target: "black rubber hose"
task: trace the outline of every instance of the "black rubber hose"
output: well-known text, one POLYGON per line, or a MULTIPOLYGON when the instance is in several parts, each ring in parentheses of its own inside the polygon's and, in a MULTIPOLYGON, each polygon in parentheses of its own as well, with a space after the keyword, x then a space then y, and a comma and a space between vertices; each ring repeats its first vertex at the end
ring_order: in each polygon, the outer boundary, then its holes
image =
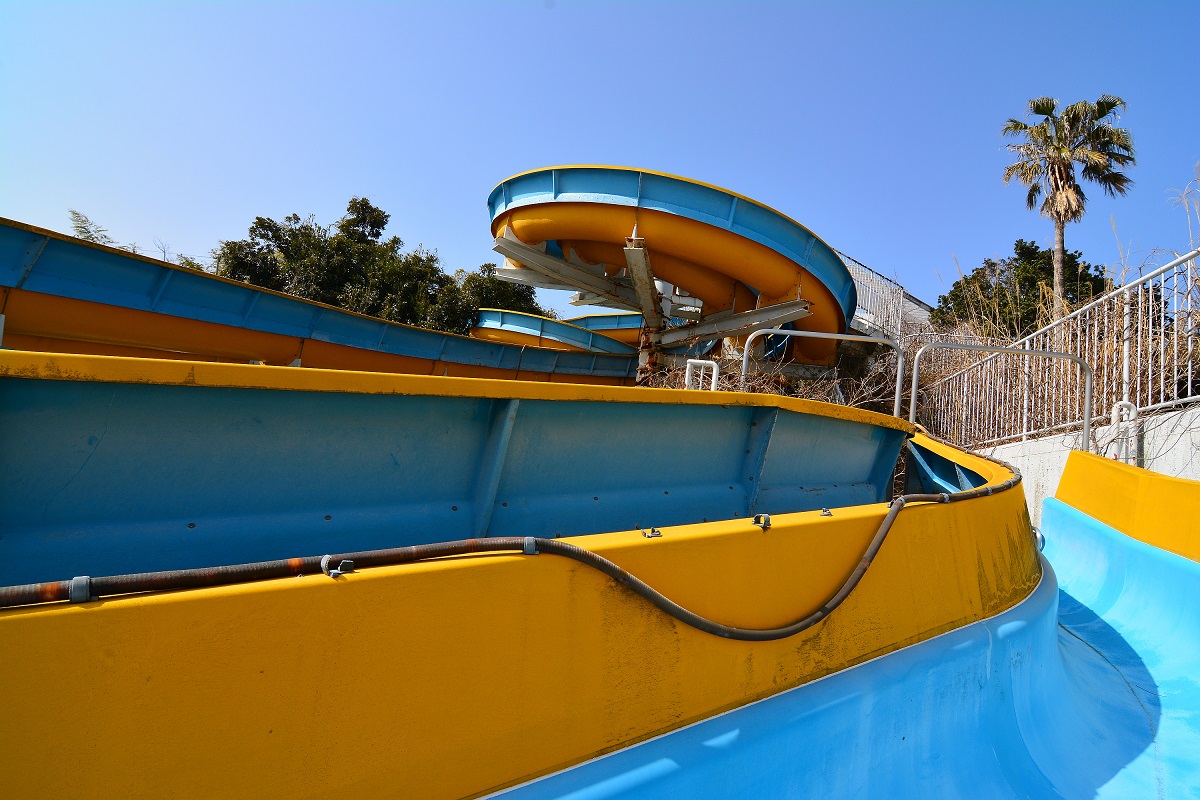
MULTIPOLYGON (((685 609, 608 559, 562 540, 531 537, 501 537, 465 540, 342 554, 328 557, 327 563, 354 562, 354 568, 401 564, 463 554, 513 551, 564 556, 598 570, 684 624, 716 636, 743 641, 770 641, 794 636, 826 618, 853 592, 876 556, 901 510, 911 502, 951 503, 994 494, 1013 488, 1022 480, 1019 471, 998 459, 982 456, 1013 471, 1013 477, 1000 484, 955 493, 902 495, 894 500, 855 569, 841 587, 814 612, 786 626, 764 629, 739 628, 718 623, 685 609)), ((87 580, 86 593, 88 600, 109 595, 223 585, 321 572, 323 556, 306 557, 238 565, 103 577, 87 580)), ((0 588, 0 608, 70 599, 73 580, 0 588)))

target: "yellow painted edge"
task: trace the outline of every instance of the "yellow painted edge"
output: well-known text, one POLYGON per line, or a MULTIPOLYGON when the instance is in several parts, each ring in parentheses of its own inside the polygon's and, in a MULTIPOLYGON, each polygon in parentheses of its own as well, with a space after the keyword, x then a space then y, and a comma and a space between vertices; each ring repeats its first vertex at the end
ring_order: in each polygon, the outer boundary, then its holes
POLYGON ((1090 453, 1076 450, 1070 453, 1055 495, 1056 499, 1137 540, 1200 563, 1200 517, 1194 511, 1200 507, 1200 482, 1164 475, 1090 453))
POLYGON ((527 170, 512 175, 496 184, 489 192, 489 196, 504 183, 523 176, 551 170, 578 169, 605 169, 621 171, 639 172, 672 179, 725 193, 742 201, 750 203, 780 216, 807 232, 833 252, 838 252, 818 235, 806 226, 773 207, 749 197, 717 185, 661 171, 625 166, 594 164, 569 164, 543 167, 527 170))
POLYGON ((869 411, 779 395, 519 381, 284 367, 109 356, 38 353, 0 350, 0 377, 54 380, 377 394, 544 400, 568 400, 706 406, 776 407, 785 410, 889 428, 912 434, 914 428, 905 420, 869 411))

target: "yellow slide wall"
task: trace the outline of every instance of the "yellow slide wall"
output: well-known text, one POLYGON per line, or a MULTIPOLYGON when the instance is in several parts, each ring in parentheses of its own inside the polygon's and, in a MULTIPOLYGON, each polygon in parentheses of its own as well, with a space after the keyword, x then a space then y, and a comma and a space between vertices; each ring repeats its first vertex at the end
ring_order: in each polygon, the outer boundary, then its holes
POLYGON ((297 359, 307 368, 582 384, 633 385, 635 379, 505 369, 387 353, 316 340, 270 333, 28 291, 0 287, 0 305, 5 316, 4 347, 26 351, 242 363, 257 361, 276 366, 287 366, 297 359))
MULTIPOLYGON (((473 796, 536 776, 789 688, 1012 607, 1034 588, 1041 573, 1020 485, 1012 490, 955 504, 906 507, 858 588, 830 618, 793 638, 760 644, 726 640, 686 627, 588 566, 550 555, 477 555, 361 571, 340 577, 309 576, 247 584, 0 611, 0 753, 0 795, 150 798, 385 796, 415 798, 473 796)), ((684 606, 722 623, 754 627, 781 625, 811 613, 847 578, 886 512, 878 505, 776 516, 766 533, 744 519, 663 529, 661 539, 625 532, 573 538, 574 543, 601 553, 684 606)), ((922 445, 952 456, 996 484, 1010 475, 1005 469, 918 437, 922 445)), ((241 368, 211 365, 213 377, 241 368)))
POLYGON ((1057 499, 1138 540, 1200 562, 1200 482, 1166 476, 1082 451, 1072 451, 1056 494, 1057 499))

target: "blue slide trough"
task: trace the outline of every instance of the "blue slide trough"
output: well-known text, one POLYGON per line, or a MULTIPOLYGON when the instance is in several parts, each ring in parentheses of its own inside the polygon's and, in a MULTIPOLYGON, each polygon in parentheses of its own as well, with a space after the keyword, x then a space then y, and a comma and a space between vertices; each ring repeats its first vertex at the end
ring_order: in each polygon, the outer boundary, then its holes
POLYGON ((570 400, 539 384, 410 376, 368 376, 369 390, 346 391, 344 373, 239 365, 214 365, 0 353, 0 408, 7 421, 0 451, 0 585, 258 561, 324 551, 352 551, 490 536, 569 536, 750 517, 765 507, 776 513, 875 503, 886 499, 905 430, 890 418, 793 400, 727 393, 572 388, 570 400), (672 453, 669 479, 648 480, 644 454, 672 453), (53 379, 22 378, 39 364, 53 379), (287 382, 305 382, 309 390, 283 388, 287 382))

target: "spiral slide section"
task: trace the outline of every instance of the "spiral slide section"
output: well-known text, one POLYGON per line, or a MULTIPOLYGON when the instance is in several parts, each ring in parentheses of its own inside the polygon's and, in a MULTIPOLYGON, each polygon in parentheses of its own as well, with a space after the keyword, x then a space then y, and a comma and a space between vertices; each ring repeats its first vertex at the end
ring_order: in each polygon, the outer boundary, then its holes
MULTIPOLYGON (((508 259, 500 274, 513 281, 546 288, 577 290, 576 302, 641 312, 663 345, 745 333, 792 322, 798 329, 835 333, 845 332, 856 308, 856 289, 850 273, 834 251, 807 228, 771 208, 721 188, 657 172, 610 166, 564 166, 524 172, 500 183, 488 196, 495 249, 508 259), (669 326, 670 318, 686 318, 687 325, 669 326)), ((836 347, 832 342, 799 341, 792 357, 810 363, 830 363, 836 347)))

